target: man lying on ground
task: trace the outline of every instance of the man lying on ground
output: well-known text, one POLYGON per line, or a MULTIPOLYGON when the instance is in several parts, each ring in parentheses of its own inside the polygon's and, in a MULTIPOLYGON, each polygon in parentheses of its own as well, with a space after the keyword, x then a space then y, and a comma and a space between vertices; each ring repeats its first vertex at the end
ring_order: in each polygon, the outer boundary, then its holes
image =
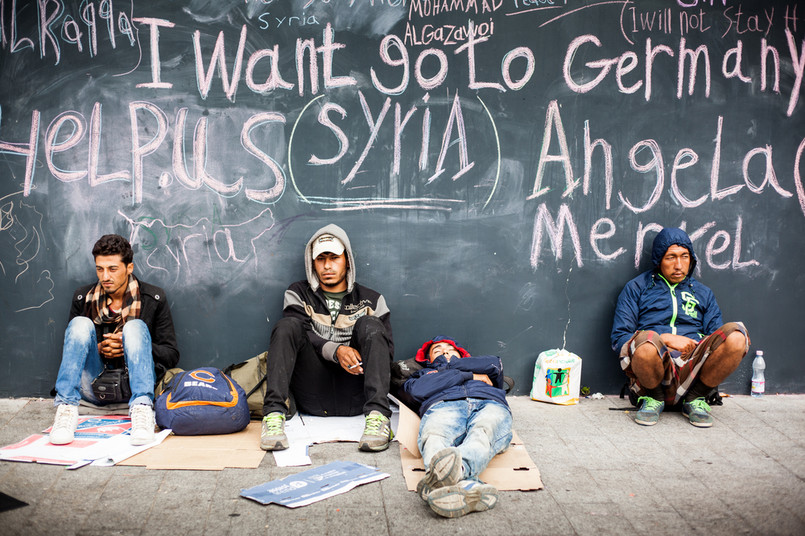
POLYGON ((423 344, 416 357, 425 367, 412 375, 404 384, 404 389, 420 406, 421 421, 419 431, 418 444, 426 469, 426 474, 417 486, 417 492, 436 514, 451 518, 494 508, 498 499, 497 488, 482 482, 478 477, 493 457, 507 448, 512 440, 512 415, 505 398, 504 379, 501 359, 496 356, 483 356, 473 357, 453 340, 445 337, 437 337, 423 344))

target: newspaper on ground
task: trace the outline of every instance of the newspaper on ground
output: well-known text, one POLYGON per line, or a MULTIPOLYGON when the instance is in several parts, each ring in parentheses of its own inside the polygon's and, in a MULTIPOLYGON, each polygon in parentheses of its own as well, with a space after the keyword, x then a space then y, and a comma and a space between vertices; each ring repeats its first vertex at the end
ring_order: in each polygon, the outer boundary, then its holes
MULTIPOLYGON (((310 465, 313 464, 308 454, 310 445, 331 442, 358 442, 362 435, 365 424, 365 417, 361 415, 349 417, 334 416, 330 417, 320 417, 298 414, 285 422, 285 432, 289 442, 289 449, 273 451, 275 462, 279 467, 286 467, 310 465)), ((397 406, 392 405, 391 427, 396 436, 399 410, 397 406)))
POLYGON ((72 469, 78 468, 89 464, 104 466, 112 465, 159 443, 170 434, 170 430, 164 430, 157 434, 154 442, 141 446, 131 446, 129 436, 131 425, 129 416, 83 416, 79 418, 74 441, 66 445, 55 446, 49 442, 50 427, 40 434, 34 434, 17 443, 0 448, 0 460, 48 464, 65 465, 72 469))
POLYGON ((382 473, 377 468, 353 462, 336 461, 320 467, 311 469, 247 489, 241 490, 241 496, 258 502, 265 505, 273 503, 291 508, 302 507, 348 491, 360 485, 381 480, 391 476, 387 473, 382 473))

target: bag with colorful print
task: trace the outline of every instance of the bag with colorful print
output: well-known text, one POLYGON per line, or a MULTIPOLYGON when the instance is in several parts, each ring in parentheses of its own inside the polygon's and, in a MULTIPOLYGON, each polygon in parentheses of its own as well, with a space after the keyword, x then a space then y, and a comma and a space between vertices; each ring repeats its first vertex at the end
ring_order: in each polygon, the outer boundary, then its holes
POLYGON ((535 364, 532 388, 530 397, 534 400, 563 405, 572 405, 578 403, 580 390, 582 362, 581 358, 575 354, 564 349, 553 349, 541 352, 535 364))

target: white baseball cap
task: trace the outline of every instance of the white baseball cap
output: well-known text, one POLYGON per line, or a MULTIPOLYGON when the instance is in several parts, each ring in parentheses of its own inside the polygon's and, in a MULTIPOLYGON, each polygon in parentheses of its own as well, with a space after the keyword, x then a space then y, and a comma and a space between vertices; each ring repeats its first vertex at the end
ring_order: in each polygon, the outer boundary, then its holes
POLYGON ((321 254, 325 252, 329 252, 339 256, 345 251, 345 246, 341 240, 332 234, 323 234, 315 239, 312 246, 312 258, 315 259, 321 254))

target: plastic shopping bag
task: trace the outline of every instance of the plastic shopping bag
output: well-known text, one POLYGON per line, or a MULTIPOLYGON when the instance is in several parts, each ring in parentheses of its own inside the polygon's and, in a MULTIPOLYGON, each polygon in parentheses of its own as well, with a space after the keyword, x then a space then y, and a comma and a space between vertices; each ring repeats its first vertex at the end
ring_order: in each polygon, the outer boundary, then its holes
POLYGON ((563 349, 554 349, 541 352, 535 364, 532 388, 530 397, 534 400, 563 405, 578 404, 581 379, 582 359, 573 353, 563 349))

